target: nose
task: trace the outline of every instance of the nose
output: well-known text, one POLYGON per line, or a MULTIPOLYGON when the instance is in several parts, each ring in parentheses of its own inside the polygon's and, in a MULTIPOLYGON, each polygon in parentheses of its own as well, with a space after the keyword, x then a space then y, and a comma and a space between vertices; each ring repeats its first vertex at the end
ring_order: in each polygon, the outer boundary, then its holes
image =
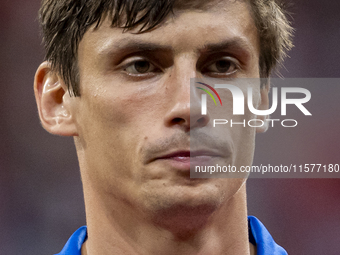
POLYGON ((194 65, 193 68, 179 68, 175 70, 170 82, 173 89, 171 106, 167 112, 165 116, 165 125, 168 127, 177 127, 187 132, 195 128, 201 128, 205 126, 209 123, 210 118, 208 112, 205 116, 201 114, 201 100, 198 92, 195 85, 195 78, 198 78, 198 74, 194 65))

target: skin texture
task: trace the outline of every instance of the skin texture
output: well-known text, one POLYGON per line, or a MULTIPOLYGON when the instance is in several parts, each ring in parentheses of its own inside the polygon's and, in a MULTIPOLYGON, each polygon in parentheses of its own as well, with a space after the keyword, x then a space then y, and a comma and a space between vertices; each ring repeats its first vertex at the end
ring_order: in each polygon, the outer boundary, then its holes
MULTIPOLYGON (((207 149, 217 152, 221 156, 208 158, 209 164, 245 166, 252 164, 256 132, 265 130, 241 127, 212 129, 212 119, 221 114, 218 110, 202 116, 200 105, 201 92, 190 87, 190 78, 259 78, 259 46, 257 32, 246 3, 239 1, 224 1, 214 7, 210 7, 203 11, 193 10, 176 10, 174 17, 168 17, 164 24, 150 32, 136 35, 133 31, 122 33, 122 29, 110 27, 108 19, 97 29, 89 29, 80 43, 78 57, 81 97, 70 97, 66 86, 56 73, 52 72, 47 61, 38 68, 35 80, 35 92, 42 125, 50 133, 66 136, 74 136, 83 182, 88 230, 88 239, 81 254, 254 254, 254 247, 249 247, 247 221, 245 178, 190 179, 189 172, 180 168, 172 161, 158 159, 163 155, 179 151, 207 149), (226 59, 234 63, 226 73, 216 72, 216 61, 226 59), (134 62, 143 60, 151 63, 146 73, 137 73, 134 62), (222 45, 221 49, 211 51, 211 45, 222 45)), ((268 103, 268 90, 255 83, 253 99, 258 108, 265 109, 268 103)), ((255 117, 248 110, 243 117, 233 117, 231 109, 222 115, 227 119, 251 119, 255 117)), ((221 93, 225 109, 232 108, 231 94, 225 91, 221 93)))

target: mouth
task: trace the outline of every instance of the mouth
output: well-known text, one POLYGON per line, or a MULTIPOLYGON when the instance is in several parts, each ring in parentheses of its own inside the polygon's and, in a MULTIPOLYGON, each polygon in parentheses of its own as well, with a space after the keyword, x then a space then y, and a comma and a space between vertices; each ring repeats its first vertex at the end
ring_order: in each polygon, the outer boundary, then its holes
POLYGON ((211 150, 198 150, 192 151, 188 150, 184 150, 182 151, 177 151, 163 155, 154 159, 154 160, 151 161, 163 162, 167 164, 169 164, 176 169, 188 171, 192 167, 198 165, 207 165, 212 164, 212 161, 217 158, 221 158, 223 156, 219 153, 211 150))

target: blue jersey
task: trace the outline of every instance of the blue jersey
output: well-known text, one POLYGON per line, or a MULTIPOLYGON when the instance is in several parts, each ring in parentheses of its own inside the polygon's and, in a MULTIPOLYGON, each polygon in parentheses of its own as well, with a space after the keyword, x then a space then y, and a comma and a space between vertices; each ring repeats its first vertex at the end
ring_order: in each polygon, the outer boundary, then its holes
MULTIPOLYGON (((256 217, 252 216, 248 216, 249 240, 256 247, 257 255, 287 255, 287 253, 282 247, 275 243, 275 242, 268 231, 260 221, 256 217)), ((85 225, 76 231, 70 238, 63 249, 60 253, 55 255, 81 255, 81 248, 87 237, 87 229, 85 225)))

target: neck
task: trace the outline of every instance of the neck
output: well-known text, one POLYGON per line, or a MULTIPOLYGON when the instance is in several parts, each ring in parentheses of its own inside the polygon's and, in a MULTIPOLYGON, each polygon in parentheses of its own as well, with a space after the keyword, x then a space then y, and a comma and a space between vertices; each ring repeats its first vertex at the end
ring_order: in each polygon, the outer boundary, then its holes
POLYGON ((248 255, 254 252, 254 247, 249 247, 245 184, 241 189, 230 199, 223 204, 219 209, 209 214, 205 213, 192 221, 192 228, 189 221, 185 229, 173 228, 165 227, 169 224, 162 224, 159 219, 155 220, 154 217, 150 217, 123 203, 117 203, 109 208, 97 199, 91 199, 91 197, 97 197, 88 189, 85 201, 87 214, 88 238, 82 250, 82 255, 105 254, 120 254, 139 255, 162 254, 166 255, 174 254, 193 255, 214 254, 218 255, 227 254, 237 254, 248 255), (119 207, 119 211, 114 209, 119 207), (198 220, 201 224, 196 224, 198 220))

